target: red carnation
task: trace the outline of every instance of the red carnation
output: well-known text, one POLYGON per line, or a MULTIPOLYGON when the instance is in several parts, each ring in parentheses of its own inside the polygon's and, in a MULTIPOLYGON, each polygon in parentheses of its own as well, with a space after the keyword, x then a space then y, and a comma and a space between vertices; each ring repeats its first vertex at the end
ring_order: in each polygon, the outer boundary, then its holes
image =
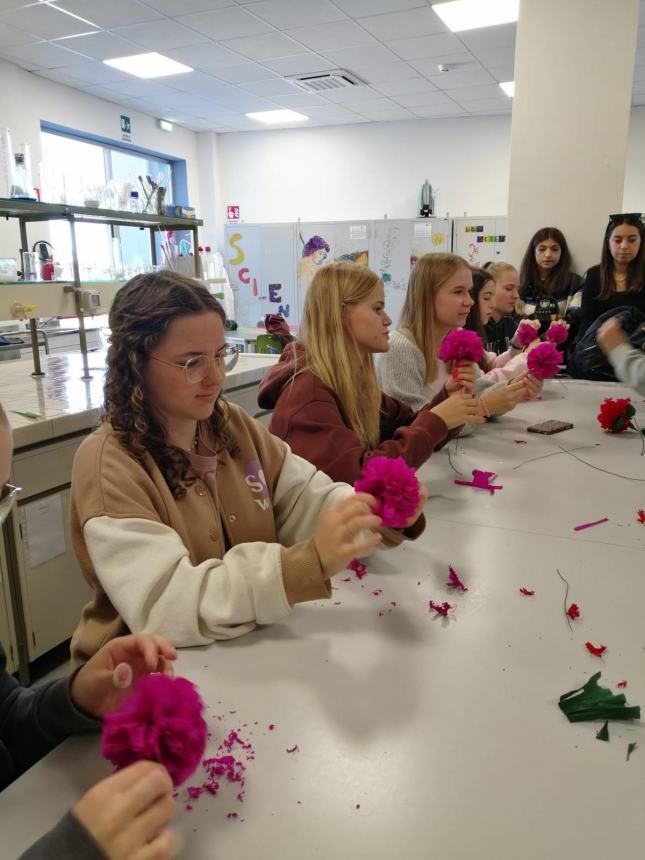
POLYGON ((635 414, 635 409, 631 403, 630 398, 616 399, 608 398, 601 404, 597 419, 603 429, 612 433, 621 433, 629 428, 636 429, 630 420, 635 414))

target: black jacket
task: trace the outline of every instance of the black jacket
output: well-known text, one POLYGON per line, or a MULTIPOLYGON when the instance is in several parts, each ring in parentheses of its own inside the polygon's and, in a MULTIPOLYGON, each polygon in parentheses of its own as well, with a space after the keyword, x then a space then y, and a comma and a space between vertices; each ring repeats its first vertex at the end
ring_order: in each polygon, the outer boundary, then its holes
POLYGON ((492 317, 484 327, 485 337, 485 349, 490 352, 494 352, 499 355, 507 351, 510 347, 511 341, 520 322, 520 318, 514 314, 504 316, 498 323, 492 317))

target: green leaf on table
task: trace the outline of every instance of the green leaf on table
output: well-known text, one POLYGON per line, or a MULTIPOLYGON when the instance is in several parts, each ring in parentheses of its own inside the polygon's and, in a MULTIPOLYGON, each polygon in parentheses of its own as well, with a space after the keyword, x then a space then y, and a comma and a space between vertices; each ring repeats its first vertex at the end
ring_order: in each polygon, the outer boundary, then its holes
POLYGON ((636 748, 637 746, 637 742, 633 742, 628 744, 627 753, 627 757, 626 759, 628 762, 631 755, 636 748))
POLYGON ((601 676, 601 672, 597 672, 581 687, 564 694, 559 698, 559 706, 569 721, 573 722, 599 720, 619 720, 640 719, 640 706, 628 706, 624 694, 614 694, 610 689, 598 685, 598 680, 601 676))

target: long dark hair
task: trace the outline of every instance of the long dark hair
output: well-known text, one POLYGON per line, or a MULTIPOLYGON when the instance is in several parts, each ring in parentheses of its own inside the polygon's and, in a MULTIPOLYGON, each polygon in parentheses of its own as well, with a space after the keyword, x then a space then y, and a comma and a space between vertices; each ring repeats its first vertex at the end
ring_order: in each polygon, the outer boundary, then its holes
MULTIPOLYGON (((163 271, 158 273, 138 275, 130 280, 117 292, 109 314, 109 325, 111 333, 104 390, 103 419, 110 423, 118 440, 145 469, 147 455, 152 456, 165 478, 174 497, 179 498, 185 494, 186 488, 196 480, 188 474, 190 463, 185 452, 166 443, 164 429, 145 398, 144 373, 151 353, 165 335, 169 325, 175 318, 211 310, 225 322, 225 312, 220 304, 205 287, 191 279, 170 271, 163 271)), ((218 445, 234 453, 236 449, 227 431, 228 410, 225 402, 220 396, 207 423, 210 433, 218 445)))
POLYGON ((519 292, 522 299, 533 289, 540 288, 549 296, 566 292, 571 274, 571 256, 564 234, 556 227, 544 227, 537 231, 532 237, 522 260, 520 271, 520 285, 519 292), (548 275, 543 287, 541 287, 541 280, 535 254, 537 248, 544 240, 551 240, 557 243, 560 247, 561 252, 559 260, 548 275))
MULTIPOLYGON (((479 307, 479 295, 485 285, 491 282, 495 284, 494 278, 490 272, 483 268, 472 268, 473 288, 469 291, 474 303, 470 309, 464 327, 465 328, 477 332, 485 345, 486 339, 484 324, 481 319, 479 307)), ((480 369, 485 370, 486 364, 485 355, 479 362, 480 369)))
POLYGON ((609 245, 609 241, 614 229, 624 224, 637 227, 640 237, 640 247, 635 259, 629 263, 626 275, 625 292, 630 293, 639 292, 643 287, 645 279, 645 228, 639 214, 619 214, 610 217, 604 236, 600 264, 600 288, 596 299, 604 300, 610 298, 615 294, 614 273, 614 264, 609 245))

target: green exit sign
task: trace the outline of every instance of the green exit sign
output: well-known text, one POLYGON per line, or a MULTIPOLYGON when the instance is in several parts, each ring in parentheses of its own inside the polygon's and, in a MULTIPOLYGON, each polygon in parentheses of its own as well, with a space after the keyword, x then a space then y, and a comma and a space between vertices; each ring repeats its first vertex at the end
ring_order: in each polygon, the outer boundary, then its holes
POLYGON ((120 115, 121 122, 121 126, 122 138, 125 140, 130 140, 131 132, 131 122, 130 117, 125 115, 120 115))

